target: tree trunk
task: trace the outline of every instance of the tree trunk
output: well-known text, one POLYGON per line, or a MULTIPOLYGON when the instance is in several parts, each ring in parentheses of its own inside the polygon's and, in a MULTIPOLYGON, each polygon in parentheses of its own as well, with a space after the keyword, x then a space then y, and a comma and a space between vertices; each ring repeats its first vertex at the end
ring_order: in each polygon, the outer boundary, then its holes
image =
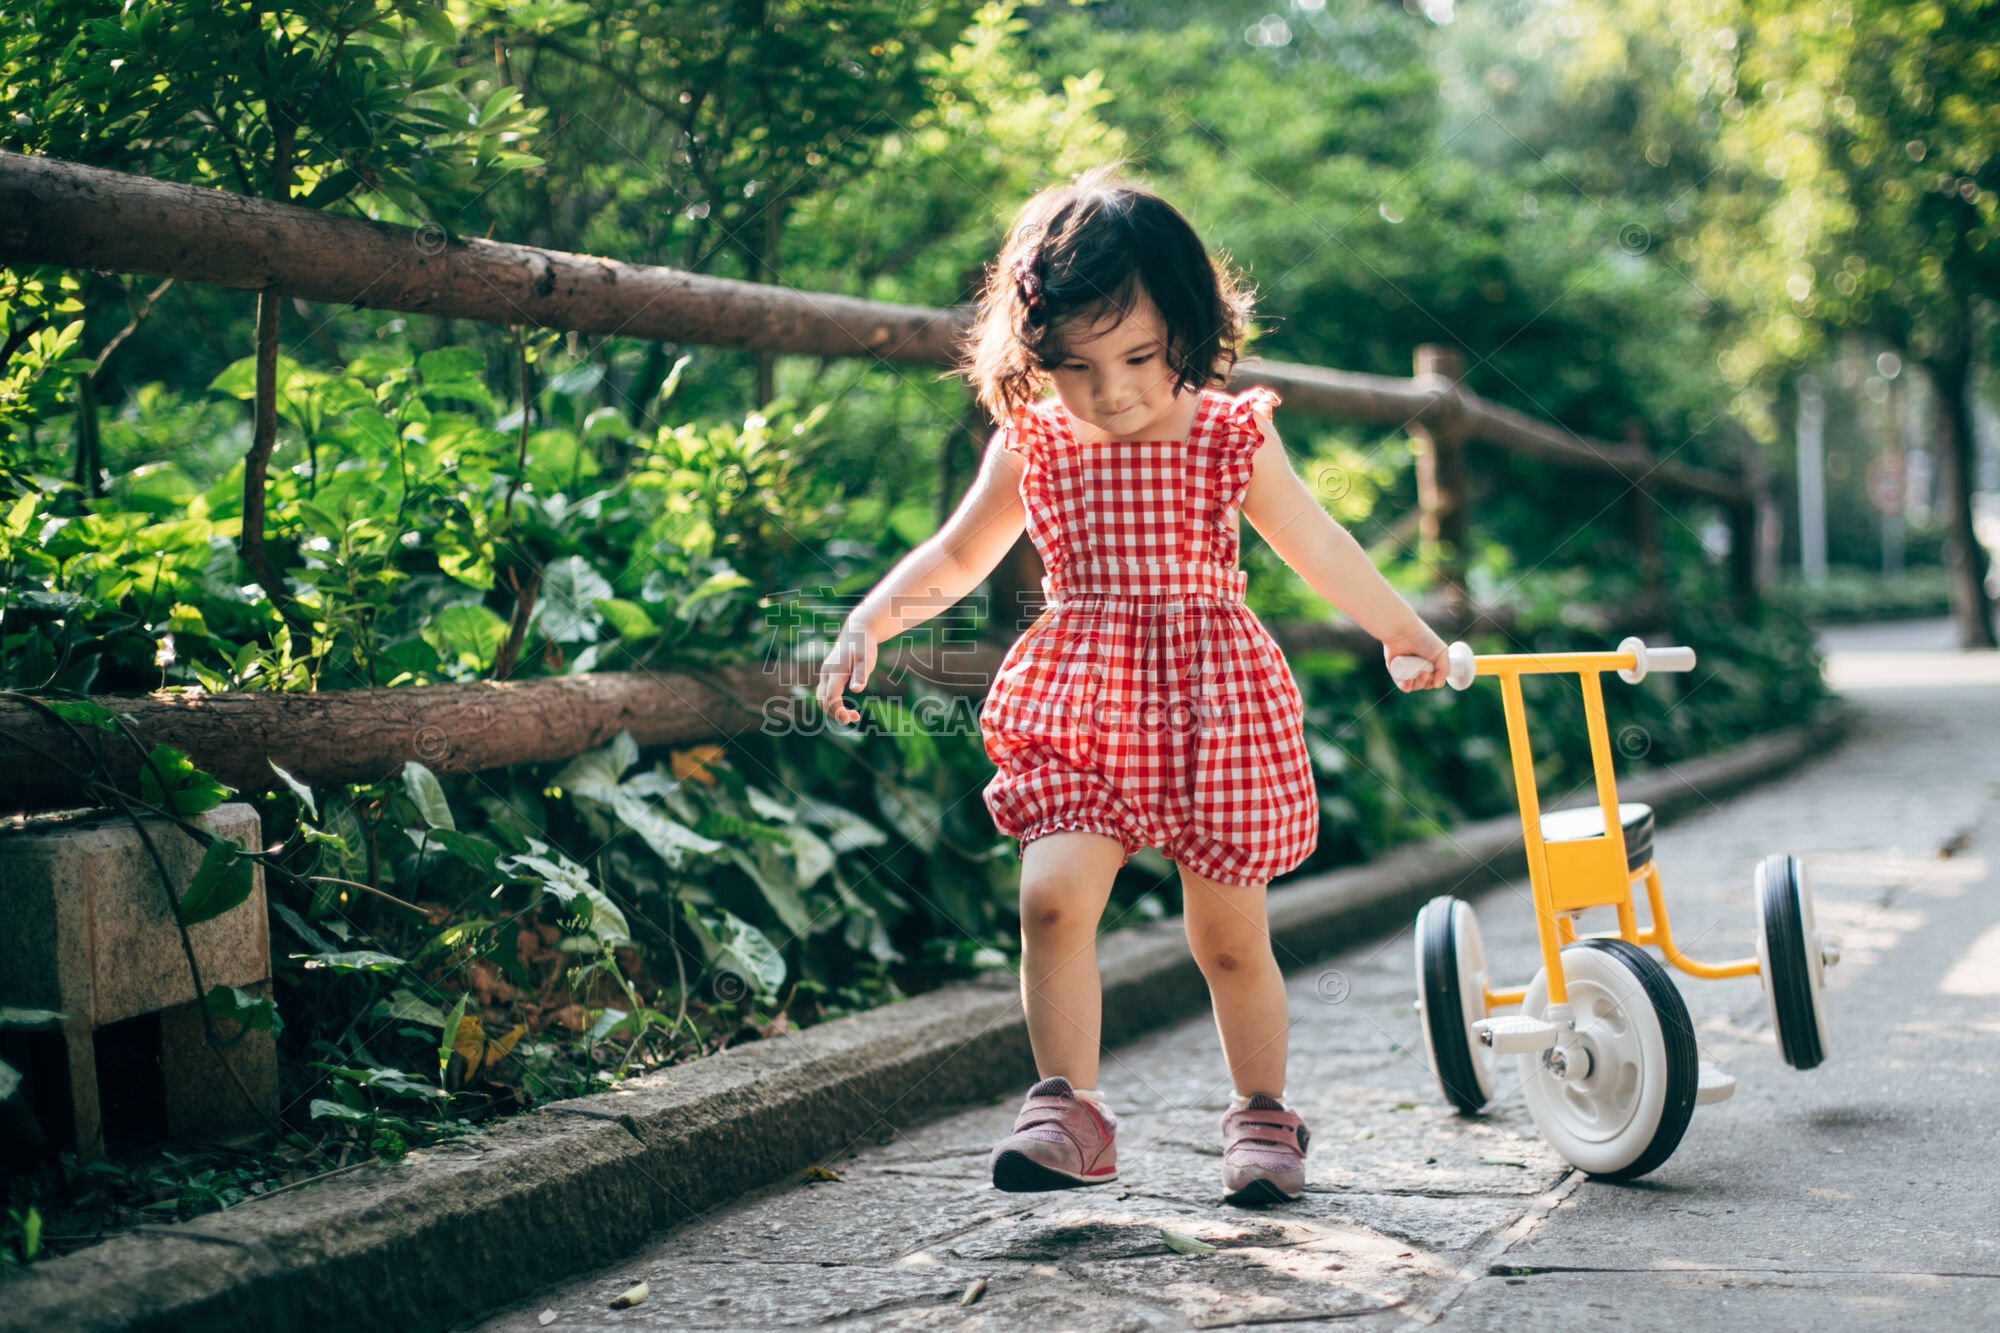
POLYGON ((1988 562, 1973 525, 1972 490, 1974 484, 1975 440, 1971 394, 1972 328, 1969 310, 1956 323, 1941 355, 1925 363, 1937 389, 1940 407, 1937 417, 1937 455, 1947 518, 1947 545, 1952 605, 1960 646, 1968 650, 1997 648, 1991 603, 1985 587, 1988 562))

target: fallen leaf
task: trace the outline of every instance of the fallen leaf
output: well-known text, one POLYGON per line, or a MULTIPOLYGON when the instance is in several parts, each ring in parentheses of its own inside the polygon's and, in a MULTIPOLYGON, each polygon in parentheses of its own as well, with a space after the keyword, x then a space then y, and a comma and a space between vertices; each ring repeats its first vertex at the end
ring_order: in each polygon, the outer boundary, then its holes
POLYGON ((509 1054, 526 1032, 525 1026, 518 1025, 502 1036, 488 1041, 485 1049, 484 1066, 489 1068, 509 1054))
POLYGON ((538 1324, 542 1326, 546 1326, 551 1323, 558 1317, 558 1313, 554 1308, 542 1310, 538 1316, 538 1324))
POLYGON ((843 1178, 839 1173, 821 1165, 816 1164, 807 1168, 805 1174, 806 1178, 810 1180, 827 1181, 841 1181, 843 1178))
POLYGON ((1162 1228, 1160 1234, 1168 1247, 1178 1253, 1189 1255, 1197 1255, 1215 1252, 1218 1247, 1189 1236, 1162 1228))
POLYGON ((1495 1165, 1525 1168, 1529 1165, 1527 1161, 1520 1158, 1496 1156, 1487 1156, 1482 1158, 1483 1162, 1495 1165))
POLYGON ((977 1301, 988 1286, 985 1278, 979 1278, 970 1283, 960 1298, 959 1303, 962 1307, 969 1306, 977 1301))
POLYGON ((669 756, 673 776, 679 780, 694 780, 713 787, 717 780, 707 767, 723 758, 726 753, 724 746, 711 744, 692 747, 686 750, 670 751, 669 756))
POLYGON ((650 1297, 650 1289, 648 1283, 642 1280, 620 1293, 609 1302, 609 1307, 614 1309, 631 1308, 644 1302, 650 1297))

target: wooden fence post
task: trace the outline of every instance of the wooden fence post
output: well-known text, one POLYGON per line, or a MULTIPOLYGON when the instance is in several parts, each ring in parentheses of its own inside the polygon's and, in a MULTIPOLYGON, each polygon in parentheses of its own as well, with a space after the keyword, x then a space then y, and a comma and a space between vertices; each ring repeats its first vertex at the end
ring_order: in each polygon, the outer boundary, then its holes
POLYGON ((1415 451, 1420 512, 1419 543, 1421 558, 1436 572, 1443 597, 1451 607, 1462 609, 1469 599, 1466 584, 1468 527, 1465 446, 1468 424, 1456 389, 1463 375, 1463 354, 1455 347, 1439 344, 1422 344, 1415 350, 1415 375, 1420 382, 1442 380, 1446 393, 1442 408, 1413 420, 1408 427, 1415 451))
MULTIPOLYGON (((1662 561, 1659 543, 1657 517, 1653 510, 1657 499, 1645 476, 1641 474, 1633 480, 1632 499, 1632 520, 1634 536, 1639 550, 1642 585, 1645 597, 1657 608, 1666 611, 1662 561)), ((1638 450, 1649 449, 1643 424, 1637 417, 1627 422, 1626 442, 1638 450)))

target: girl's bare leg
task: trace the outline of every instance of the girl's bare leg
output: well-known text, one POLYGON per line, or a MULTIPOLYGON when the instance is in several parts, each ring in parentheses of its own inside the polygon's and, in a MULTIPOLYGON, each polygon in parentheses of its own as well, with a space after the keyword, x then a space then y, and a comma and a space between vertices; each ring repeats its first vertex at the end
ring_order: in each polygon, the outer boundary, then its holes
POLYGON ((1266 886, 1223 885, 1183 866, 1180 870, 1184 893, 1184 919, 1191 950, 1210 988, 1219 1035, 1237 1095, 1246 1097, 1260 1091, 1276 1097, 1285 1093, 1289 1016, 1285 983, 1271 947, 1266 914, 1266 886))
POLYGON ((1022 958, 1020 974, 1023 1006, 1039 1077, 1064 1076, 1077 1088, 1098 1087, 1102 996, 1096 946, 1097 929, 1122 858, 1123 847, 1115 838, 1095 833, 1065 830, 1037 837, 1024 847, 1020 899, 1022 958))

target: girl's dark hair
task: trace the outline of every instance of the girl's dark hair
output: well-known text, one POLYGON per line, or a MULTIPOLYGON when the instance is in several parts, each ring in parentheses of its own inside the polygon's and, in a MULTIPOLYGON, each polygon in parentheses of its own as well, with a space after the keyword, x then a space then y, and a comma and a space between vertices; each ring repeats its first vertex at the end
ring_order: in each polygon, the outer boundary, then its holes
POLYGON ((1115 164, 1094 168, 1034 196, 1017 215, 997 260, 988 267, 960 369, 993 419, 1004 422, 1047 389, 1049 372, 1066 356, 1065 335, 1073 326, 1088 329, 1130 313, 1142 290, 1160 313, 1166 332, 1165 362, 1176 377, 1176 392, 1226 383, 1236 363, 1253 302, 1251 293, 1226 262, 1211 257, 1188 221, 1161 197, 1122 181, 1115 164))

